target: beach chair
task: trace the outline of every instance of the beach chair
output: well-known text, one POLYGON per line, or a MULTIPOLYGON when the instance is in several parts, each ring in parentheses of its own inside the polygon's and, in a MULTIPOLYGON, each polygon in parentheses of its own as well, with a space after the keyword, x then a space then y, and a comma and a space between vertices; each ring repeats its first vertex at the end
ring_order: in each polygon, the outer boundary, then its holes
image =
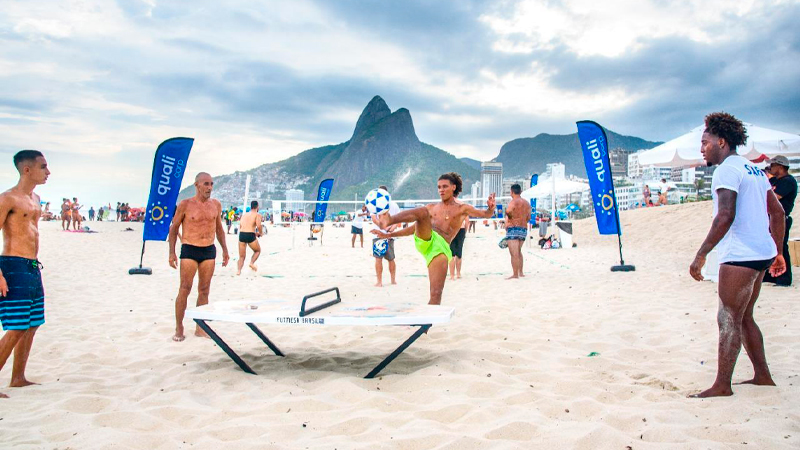
POLYGON ((194 320, 227 355, 246 373, 255 374, 254 370, 210 327, 209 322, 219 321, 243 323, 249 327, 274 354, 281 357, 286 356, 255 324, 261 324, 303 327, 344 326, 406 326, 417 327, 416 331, 363 378, 373 378, 435 324, 449 323, 454 314, 454 308, 436 305, 404 303, 395 303, 347 306, 343 304, 337 287, 305 296, 298 307, 297 301, 275 300, 221 302, 188 309, 185 316, 194 320), (335 293, 335 298, 309 308, 309 301, 330 293, 335 293))

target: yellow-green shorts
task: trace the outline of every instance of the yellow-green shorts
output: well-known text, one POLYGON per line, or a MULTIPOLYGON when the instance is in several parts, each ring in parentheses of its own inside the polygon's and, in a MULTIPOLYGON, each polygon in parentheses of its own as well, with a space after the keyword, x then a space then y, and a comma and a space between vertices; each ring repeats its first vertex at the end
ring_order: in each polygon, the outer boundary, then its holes
POLYGON ((416 249, 423 255, 426 260, 426 266, 428 266, 435 257, 441 254, 445 254, 449 263, 452 258, 452 254, 449 243, 439 234, 435 231, 431 230, 431 239, 427 241, 420 238, 415 234, 414 237, 416 249))

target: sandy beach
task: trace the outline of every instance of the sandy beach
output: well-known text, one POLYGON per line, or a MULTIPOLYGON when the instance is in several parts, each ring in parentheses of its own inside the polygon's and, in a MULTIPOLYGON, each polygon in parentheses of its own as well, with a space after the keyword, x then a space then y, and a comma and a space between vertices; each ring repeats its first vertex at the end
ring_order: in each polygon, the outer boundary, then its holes
MULTIPOLYGON (((575 222, 577 249, 546 251, 524 245, 526 279, 506 281, 510 268, 508 252, 497 248, 498 231, 481 226, 465 240, 464 279, 446 284, 442 303, 457 308, 454 320, 422 337, 374 380, 360 378, 412 332, 409 327, 262 327, 288 356, 276 358, 245 326, 221 323, 215 327, 260 375, 242 373, 211 340, 189 336, 184 343, 171 342, 178 274, 167 266, 167 243, 149 241, 144 261, 153 276, 129 276, 126 271, 139 263, 141 224, 88 222, 95 234, 61 232, 60 222, 40 223, 47 322, 36 335, 27 377, 43 384, 22 389, 0 388, 12 398, 0 401, 0 447, 11 449, 378 449, 729 449, 800 449, 800 354, 790 349, 800 341, 799 289, 764 286, 755 314, 764 334, 768 361, 778 387, 736 386, 734 397, 691 401, 685 395, 710 387, 716 372, 716 283, 692 281, 687 269, 711 222, 711 202, 622 212, 625 260, 638 268, 635 273, 610 273, 609 266, 618 263, 616 236, 598 236, 594 219, 575 222)), ((323 246, 306 245, 307 227, 300 227, 293 247, 291 230, 272 227, 263 239, 259 273, 235 277, 236 236, 228 235, 232 264, 216 269, 210 296, 211 303, 272 297, 295 298, 336 285, 349 305, 395 300, 427 303, 428 283, 423 261, 408 237, 397 241, 398 284, 376 289, 370 247, 351 249, 349 229, 326 227, 323 246)), ((749 379, 752 366, 742 350, 733 380, 749 379)), ((9 383, 11 360, 0 374, 1 385, 9 383)))

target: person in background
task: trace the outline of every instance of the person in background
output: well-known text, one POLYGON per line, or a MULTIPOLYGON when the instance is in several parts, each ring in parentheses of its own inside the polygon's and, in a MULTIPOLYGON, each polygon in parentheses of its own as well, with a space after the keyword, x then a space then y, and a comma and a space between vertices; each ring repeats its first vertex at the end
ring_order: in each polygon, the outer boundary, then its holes
POLYGON ((791 286, 792 282, 791 257, 789 253, 788 240, 793 221, 791 216, 798 190, 798 184, 794 177, 788 173, 789 165, 789 161, 787 157, 779 155, 769 161, 769 165, 767 169, 768 174, 771 174, 770 183, 775 194, 784 210, 785 216, 785 229, 782 249, 786 265, 786 270, 782 275, 775 277, 769 273, 765 273, 764 282, 774 283, 779 286, 791 286))
POLYGON ((95 211, 93 207, 90 207, 89 211, 88 212, 88 220, 90 221, 94 221, 95 219, 95 211))

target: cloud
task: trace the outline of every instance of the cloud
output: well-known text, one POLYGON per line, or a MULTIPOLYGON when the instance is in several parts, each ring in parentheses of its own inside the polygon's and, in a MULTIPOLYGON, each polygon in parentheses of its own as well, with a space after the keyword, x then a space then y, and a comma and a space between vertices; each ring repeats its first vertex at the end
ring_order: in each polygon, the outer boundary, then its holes
POLYGON ((73 194, 91 201, 126 201, 144 203, 154 148, 172 135, 197 138, 188 170, 227 173, 286 158, 305 149, 347 140, 363 107, 375 95, 381 95, 392 109, 409 108, 420 139, 461 156, 490 160, 507 140, 544 133, 573 134, 575 120, 592 118, 613 130, 653 140, 667 140, 695 126, 708 111, 724 109, 760 125, 792 132, 800 132, 800 42, 798 1, 622 0, 598 3, 588 0, 430 2, 321 1, 196 1, 191 3, 157 0, 52 0, 36 2, 6 1, 0 25, 0 153, 7 156, 22 148, 40 148, 50 155, 55 174, 45 191, 58 198, 73 194))

